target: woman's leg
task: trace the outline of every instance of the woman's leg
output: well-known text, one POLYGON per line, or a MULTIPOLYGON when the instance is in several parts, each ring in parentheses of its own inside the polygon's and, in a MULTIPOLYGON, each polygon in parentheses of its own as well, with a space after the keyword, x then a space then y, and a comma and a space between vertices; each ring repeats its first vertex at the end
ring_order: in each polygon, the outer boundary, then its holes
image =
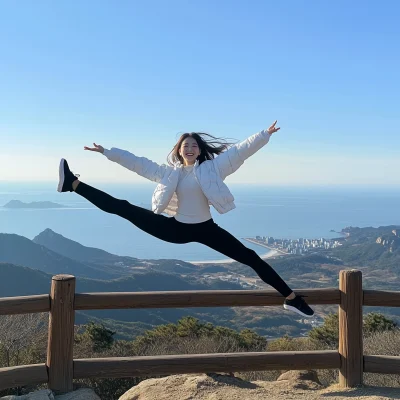
POLYGON ((270 265, 261 259, 256 252, 244 246, 241 242, 228 232, 214 223, 208 225, 205 230, 199 230, 196 239, 196 241, 205 245, 235 260, 251 267, 265 283, 269 284, 285 297, 291 296, 293 292, 289 287, 270 265))
POLYGON ((114 214, 128 220, 140 229, 153 236, 165 241, 175 243, 187 243, 185 229, 177 229, 176 220, 162 215, 156 214, 151 211, 131 204, 125 200, 120 200, 113 197, 78 180, 76 175, 72 173, 66 160, 62 158, 59 165, 59 181, 57 189, 58 192, 70 192, 74 191, 105 212, 114 214))
POLYGON ((176 224, 176 220, 159 214, 154 213, 150 210, 133 205, 126 200, 117 199, 106 193, 84 183, 76 180, 73 185, 74 191, 89 201, 97 207, 105 212, 117 215, 129 221, 140 229, 153 236, 165 241, 175 243, 186 243, 182 229, 177 229, 176 224))

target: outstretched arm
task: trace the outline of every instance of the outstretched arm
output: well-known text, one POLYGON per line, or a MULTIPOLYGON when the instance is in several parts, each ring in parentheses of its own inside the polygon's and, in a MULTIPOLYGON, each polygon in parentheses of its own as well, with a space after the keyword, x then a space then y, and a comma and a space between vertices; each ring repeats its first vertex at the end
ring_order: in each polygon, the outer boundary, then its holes
POLYGON ((140 175, 147 179, 151 180, 155 182, 160 182, 163 177, 165 172, 169 167, 165 165, 160 165, 144 157, 139 157, 127 151, 116 148, 106 149, 101 146, 94 143, 95 148, 90 148, 86 146, 83 148, 86 150, 98 152, 105 156, 111 161, 115 162, 128 169, 135 172, 140 175))
POLYGON ((265 145, 267 144, 272 134, 281 129, 276 127, 277 120, 266 130, 263 130, 251 136, 245 140, 239 143, 234 145, 227 150, 223 152, 215 158, 215 162, 219 170, 221 178, 224 179, 229 175, 235 172, 244 162, 248 158, 254 154, 265 145))

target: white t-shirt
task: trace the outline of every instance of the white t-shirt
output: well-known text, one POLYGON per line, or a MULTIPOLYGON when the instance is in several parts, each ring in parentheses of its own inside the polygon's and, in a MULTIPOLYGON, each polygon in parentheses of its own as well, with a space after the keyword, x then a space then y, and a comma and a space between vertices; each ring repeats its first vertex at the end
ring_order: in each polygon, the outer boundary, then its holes
POLYGON ((194 166, 186 166, 182 168, 176 190, 176 194, 178 199, 178 208, 175 216, 174 216, 177 221, 185 223, 199 223, 204 222, 212 218, 208 201, 196 179, 195 175, 194 166))

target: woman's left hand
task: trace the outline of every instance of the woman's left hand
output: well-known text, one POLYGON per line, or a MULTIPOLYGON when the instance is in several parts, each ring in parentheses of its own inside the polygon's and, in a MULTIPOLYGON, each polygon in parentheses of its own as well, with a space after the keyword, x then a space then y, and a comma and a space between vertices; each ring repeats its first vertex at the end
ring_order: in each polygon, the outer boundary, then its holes
POLYGON ((267 131, 268 131, 269 134, 272 134, 278 131, 279 129, 280 131, 280 127, 277 127, 275 126, 277 122, 277 120, 275 120, 275 122, 269 127, 267 131))

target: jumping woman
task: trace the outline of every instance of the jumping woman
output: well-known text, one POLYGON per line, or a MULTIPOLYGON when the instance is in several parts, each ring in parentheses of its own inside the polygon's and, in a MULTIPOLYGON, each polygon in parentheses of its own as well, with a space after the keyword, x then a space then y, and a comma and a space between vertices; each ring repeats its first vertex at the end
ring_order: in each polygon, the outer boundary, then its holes
POLYGON ((148 179, 158 183, 152 198, 152 211, 134 205, 125 200, 115 198, 110 195, 82 182, 71 172, 65 158, 60 161, 58 192, 74 191, 105 212, 117 215, 128 220, 137 227, 155 237, 167 242, 180 243, 198 242, 215 250, 226 256, 251 267, 265 283, 269 284, 284 296, 284 308, 298 313, 304 316, 312 316, 314 312, 300 295, 296 295, 270 265, 261 259, 256 252, 248 248, 228 232, 220 227, 213 221, 210 211, 210 204, 220 213, 224 214, 235 208, 234 198, 224 181, 227 176, 233 173, 252 155, 267 144, 272 134, 278 131, 275 121, 268 130, 263 130, 234 145, 204 133, 184 133, 179 139, 168 156, 168 164, 160 165, 144 157, 139 157, 127 151, 116 148, 107 149, 94 143, 94 148, 84 146, 85 150, 101 153, 110 160, 148 179))

